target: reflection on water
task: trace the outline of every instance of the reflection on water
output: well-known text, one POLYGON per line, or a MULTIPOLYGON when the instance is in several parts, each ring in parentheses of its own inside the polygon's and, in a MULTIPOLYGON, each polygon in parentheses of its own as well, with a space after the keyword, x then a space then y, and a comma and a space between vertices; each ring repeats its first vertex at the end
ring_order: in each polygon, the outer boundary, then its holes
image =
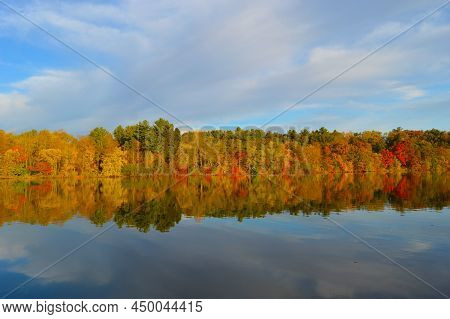
POLYGON ((44 225, 55 223, 63 223, 75 216, 81 216, 100 226, 113 219, 120 227, 127 226, 146 232, 153 228, 159 231, 168 231, 178 223, 183 216, 194 217, 198 220, 207 217, 234 217, 241 221, 245 218, 263 217, 268 214, 287 212, 294 214, 327 214, 356 208, 372 211, 383 210, 387 204, 399 211, 427 208, 440 210, 448 204, 450 197, 450 187, 445 176, 398 176, 394 177, 374 175, 356 176, 352 175, 340 176, 313 176, 295 179, 289 178, 272 178, 240 179, 208 177, 133 179, 72 180, 45 180, 38 182, 22 182, 7 180, 0 181, 0 224, 16 222, 44 225))
POLYGON ((324 218, 330 214, 343 225, 357 233, 390 256, 448 294, 450 285, 450 221, 449 214, 450 187, 446 176, 417 176, 344 175, 340 176, 312 176, 300 178, 268 178, 240 179, 212 177, 80 180, 61 179, 26 182, 0 180, 0 295, 6 293, 111 223, 111 230, 10 297, 139 297, 143 298, 254 297, 282 298, 321 297, 423 297, 441 297, 434 291, 360 243, 324 218))

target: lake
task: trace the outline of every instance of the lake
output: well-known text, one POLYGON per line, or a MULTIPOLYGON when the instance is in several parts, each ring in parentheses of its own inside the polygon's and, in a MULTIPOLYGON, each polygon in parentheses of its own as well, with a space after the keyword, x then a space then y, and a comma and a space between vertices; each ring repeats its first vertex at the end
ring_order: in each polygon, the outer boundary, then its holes
POLYGON ((155 177, 144 179, 50 179, 38 181, 0 180, 0 294, 9 298, 440 298, 450 295, 450 187, 447 176, 384 176, 367 174, 332 176, 233 178, 227 177, 155 177))

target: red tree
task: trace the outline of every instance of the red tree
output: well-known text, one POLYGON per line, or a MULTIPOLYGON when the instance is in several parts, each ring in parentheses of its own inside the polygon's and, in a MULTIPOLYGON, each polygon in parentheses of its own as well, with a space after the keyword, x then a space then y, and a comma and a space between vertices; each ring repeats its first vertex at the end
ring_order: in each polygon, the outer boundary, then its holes
POLYGON ((411 161, 414 155, 414 152, 410 143, 405 141, 402 141, 395 145, 393 151, 396 157, 400 162, 403 167, 411 166, 410 165, 411 161))
POLYGON ((28 168, 32 172, 39 173, 45 175, 50 175, 52 172, 52 168, 50 164, 44 161, 39 161, 41 162, 37 162, 34 166, 28 168))
POLYGON ((381 159, 384 166, 386 168, 390 167, 394 162, 395 158, 395 157, 394 153, 389 150, 385 149, 381 152, 381 159))

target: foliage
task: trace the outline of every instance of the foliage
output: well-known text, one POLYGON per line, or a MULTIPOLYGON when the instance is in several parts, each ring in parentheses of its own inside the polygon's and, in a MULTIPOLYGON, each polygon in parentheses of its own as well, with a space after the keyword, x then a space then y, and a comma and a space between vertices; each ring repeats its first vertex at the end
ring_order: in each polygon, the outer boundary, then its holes
POLYGON ((103 127, 94 128, 87 136, 76 138, 62 131, 51 132, 46 130, 40 131, 33 130, 16 135, 0 130, 0 177, 11 177, 31 175, 56 176, 135 176, 165 174, 193 174, 241 176, 250 175, 304 175, 314 173, 374 172, 397 171, 432 171, 440 173, 448 172, 450 153, 449 132, 435 129, 424 131, 396 129, 384 134, 376 131, 367 131, 359 133, 329 131, 325 128, 311 131, 305 129, 298 132, 292 128, 286 134, 270 130, 250 129, 191 131, 182 133, 167 120, 159 119, 152 124, 146 120, 125 127, 119 126, 111 133, 103 127))

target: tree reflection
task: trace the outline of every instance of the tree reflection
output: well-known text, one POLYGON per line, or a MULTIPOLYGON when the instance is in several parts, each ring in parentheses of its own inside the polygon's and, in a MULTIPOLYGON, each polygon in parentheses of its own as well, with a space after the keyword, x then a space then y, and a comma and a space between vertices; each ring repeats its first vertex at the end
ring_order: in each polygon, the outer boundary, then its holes
POLYGON ((16 222, 44 225, 62 223, 74 217, 86 218, 96 225, 101 226, 110 221, 114 221, 119 227, 132 227, 144 232, 154 229, 163 232, 168 231, 178 223, 183 216, 192 217, 199 221, 209 217, 221 218, 232 217, 241 220, 286 212, 293 214, 318 214, 327 215, 333 212, 341 212, 352 209, 361 209, 371 211, 381 211, 388 205, 398 211, 431 208, 440 210, 449 204, 450 193, 447 175, 440 176, 432 175, 377 175, 373 174, 359 175, 345 174, 340 176, 334 175, 314 175, 296 178, 290 177, 214 177, 185 177, 175 181, 170 177, 157 177, 142 179, 51 179, 29 182, 6 180, 0 181, 0 225, 16 222))

